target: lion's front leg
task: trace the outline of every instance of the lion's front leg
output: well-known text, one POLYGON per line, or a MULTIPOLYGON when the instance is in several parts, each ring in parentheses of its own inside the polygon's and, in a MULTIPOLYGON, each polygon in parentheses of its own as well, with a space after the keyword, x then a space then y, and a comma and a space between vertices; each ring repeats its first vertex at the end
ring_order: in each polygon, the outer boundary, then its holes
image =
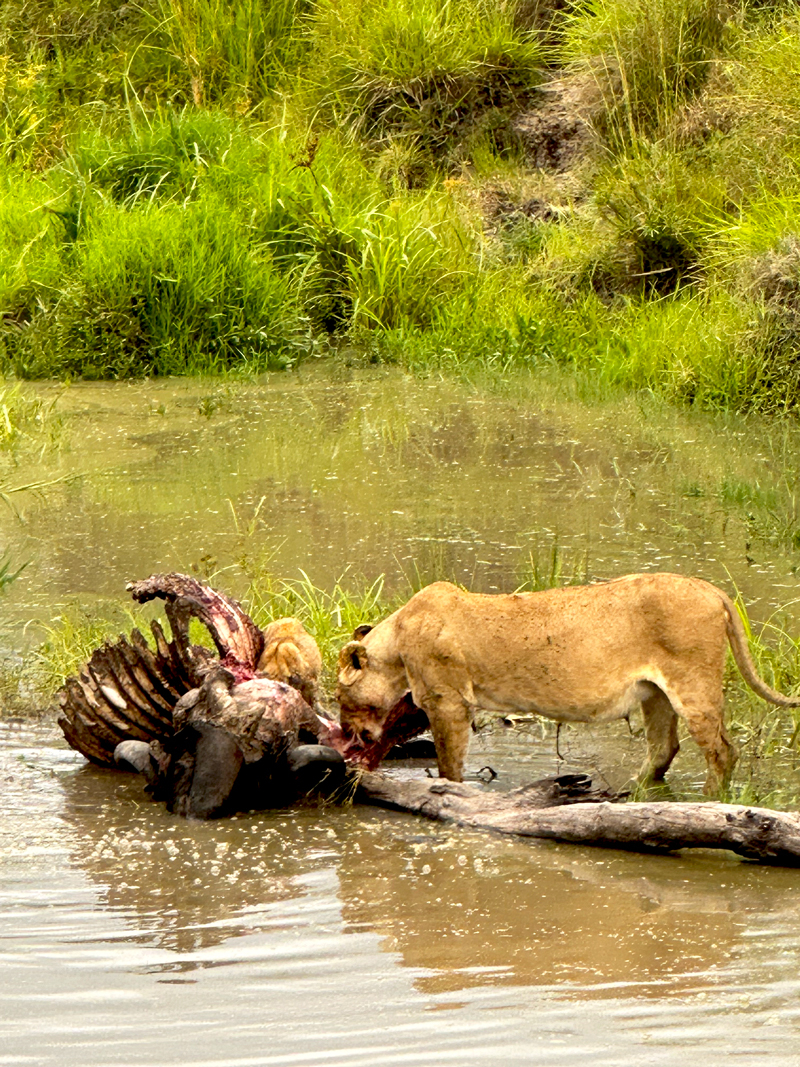
POLYGON ((462 781, 471 728, 472 714, 471 708, 458 691, 450 688, 428 687, 423 691, 411 689, 414 703, 423 710, 428 718, 436 750, 439 776, 457 782, 462 781))
POLYGON ((457 782, 462 781, 471 728, 471 710, 457 692, 441 696, 424 709, 428 716, 436 750, 439 776, 457 782))
POLYGON ((411 684, 411 693, 415 705, 423 710, 428 718, 436 750, 440 777, 458 782, 462 781, 471 728, 474 699, 473 689, 463 656, 456 642, 444 632, 439 632, 425 655, 416 660, 410 656, 405 657, 406 672, 411 684))

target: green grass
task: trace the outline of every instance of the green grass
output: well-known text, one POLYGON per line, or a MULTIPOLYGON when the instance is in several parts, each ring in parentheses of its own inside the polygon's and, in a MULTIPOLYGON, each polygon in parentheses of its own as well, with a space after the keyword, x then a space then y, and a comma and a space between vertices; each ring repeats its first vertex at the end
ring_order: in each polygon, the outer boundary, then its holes
POLYGON ((682 106, 697 96, 705 86, 714 60, 724 52, 731 7, 722 0, 589 0, 571 11, 562 52, 575 71, 592 84, 598 97, 594 112, 595 125, 611 145, 622 146, 662 133, 682 106))
POLYGON ((719 0, 594 0, 578 5, 478 0, 343 0, 147 0, 122 7, 110 0, 6 0, 0 23, 0 370, 20 377, 103 378, 192 373, 248 373, 291 365, 310 355, 359 350, 368 358, 393 360, 420 373, 541 373, 556 364, 597 389, 652 392, 675 403, 786 414, 800 407, 800 175, 796 133, 800 128, 800 22, 790 4, 732 6, 719 0), (593 133, 566 173, 537 172, 526 160, 517 115, 546 106, 556 92, 593 133))
POLYGON ((258 113, 282 79, 300 63, 307 49, 300 25, 312 5, 306 0, 157 0, 153 14, 153 35, 164 40, 162 47, 175 60, 183 75, 183 92, 187 89, 193 104, 198 107, 224 102, 240 113, 258 113))
MULTIPOLYGON (((389 0, 318 0, 311 20, 315 51, 310 75, 312 99, 319 118, 345 126, 353 135, 385 150, 394 140, 417 152, 421 178, 435 161, 446 166, 464 158, 471 140, 493 139, 501 151, 514 143, 507 111, 540 80, 543 56, 537 38, 515 20, 515 3, 495 4, 484 0, 389 0)), ((414 185, 413 166, 407 176, 414 185)))

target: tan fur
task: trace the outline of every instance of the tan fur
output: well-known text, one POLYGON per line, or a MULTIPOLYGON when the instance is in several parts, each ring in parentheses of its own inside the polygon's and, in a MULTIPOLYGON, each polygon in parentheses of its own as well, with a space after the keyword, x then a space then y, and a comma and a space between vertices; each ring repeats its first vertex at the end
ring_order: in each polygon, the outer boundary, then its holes
POLYGON ((317 644, 298 619, 289 617, 273 621, 264 631, 264 647, 256 668, 270 679, 284 682, 297 688, 312 708, 316 700, 318 681, 322 666, 321 656, 317 644))
POLYGON ((776 704, 800 707, 800 699, 786 697, 769 688, 757 675, 736 608, 725 593, 705 581, 669 574, 635 574, 606 583, 508 595, 475 595, 443 581, 424 588, 403 607, 341 651, 337 693, 343 730, 369 744, 378 743, 388 714, 409 691, 414 704, 426 713, 433 733, 441 776, 461 781, 473 713, 478 708, 501 713, 536 713, 561 722, 605 721, 622 717, 641 705, 649 756, 641 772, 644 780, 662 779, 678 750, 677 716, 681 717, 707 758, 706 790, 711 793, 727 780, 737 758, 723 723, 723 677, 728 643, 745 680, 759 695, 776 704))

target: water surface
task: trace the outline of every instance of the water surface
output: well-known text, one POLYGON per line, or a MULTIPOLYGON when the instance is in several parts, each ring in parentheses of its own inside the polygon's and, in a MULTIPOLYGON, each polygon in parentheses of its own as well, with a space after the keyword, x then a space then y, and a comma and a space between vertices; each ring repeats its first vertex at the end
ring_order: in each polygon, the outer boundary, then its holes
POLYGON ((371 578, 384 574, 393 589, 445 574, 483 591, 514 588, 529 575, 531 557, 544 564, 555 540, 565 562, 592 577, 610 577, 635 570, 668 569, 701 575, 731 587, 731 578, 762 615, 795 598, 797 554, 777 535, 800 526, 792 514, 795 472, 800 468, 800 435, 792 428, 639 408, 632 401, 594 409, 551 399, 506 397, 439 380, 417 380, 393 371, 312 370, 269 377, 258 385, 171 381, 75 384, 59 394, 56 405, 64 424, 60 447, 19 457, 5 475, 4 486, 57 478, 68 479, 37 493, 16 494, 0 514, 0 532, 14 559, 33 561, 5 601, 7 617, 49 616, 66 601, 124 597, 124 582, 159 570, 195 568, 237 590, 247 587, 241 567, 266 562, 281 577, 296 577, 301 569, 325 589, 344 573, 371 578), (773 502, 772 510, 750 506, 747 494, 773 502), (774 538, 765 540, 762 520, 769 520, 774 538))
POLYGON ((203 825, 175 819, 142 797, 140 780, 87 767, 40 730, 6 731, 0 742, 0 772, 5 786, 0 861, 1 1063, 69 1066, 317 1064, 563 1064, 585 1059, 603 1065, 682 1064, 690 1054, 749 1064, 796 1065, 800 1036, 800 920, 796 872, 761 868, 709 853, 658 859, 458 831, 407 816, 364 809, 266 813, 203 825))
MULTIPOLYGON (((140 779, 88 767, 44 724, 6 724, 0 731, 0 1064, 70 1065, 308 1065, 571 1064, 584 1060, 603 1067, 685 1064, 688 1057, 781 1067, 800 1063, 798 875, 706 853, 645 857, 472 833, 372 809, 297 809, 197 825, 173 817, 144 797, 140 779)), ((400 590, 442 573, 483 591, 514 588, 558 546, 562 565, 595 578, 654 568, 695 573, 743 592, 754 620, 779 612, 792 627, 796 582, 790 498, 800 447, 794 428, 671 412, 630 401, 591 409, 544 394, 484 393, 453 382, 411 380, 397 372, 317 369, 246 384, 179 382, 71 386, 56 402, 64 424, 57 449, 21 452, 3 473, 5 487, 64 478, 37 493, 18 493, 0 514, 3 542, 14 561, 32 561, 4 598, 4 645, 12 657, 42 638, 36 626, 72 609, 91 614, 124 603, 124 582, 161 570, 193 570, 240 594, 256 568, 290 578, 304 571, 324 589, 343 574, 400 590)), ((620 725, 562 732, 558 761, 552 731, 536 725, 495 728, 473 738, 468 769, 493 766, 504 788, 575 764, 619 786, 642 761, 642 741, 620 725)), ((704 775, 699 754, 686 744, 670 776, 675 789, 692 791, 704 775)), ((789 759, 780 770, 787 781, 797 772, 789 759)))

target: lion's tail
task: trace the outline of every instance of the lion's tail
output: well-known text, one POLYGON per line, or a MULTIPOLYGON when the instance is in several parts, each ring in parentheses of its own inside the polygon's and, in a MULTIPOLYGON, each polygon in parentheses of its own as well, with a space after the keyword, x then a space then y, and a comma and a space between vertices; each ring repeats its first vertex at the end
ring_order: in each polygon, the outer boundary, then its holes
POLYGON ((800 696, 790 697, 772 688, 759 676, 750 652, 746 631, 735 604, 723 591, 716 589, 722 599, 726 613, 727 633, 734 659, 743 678, 755 693, 772 704, 783 707, 800 707, 800 696))

